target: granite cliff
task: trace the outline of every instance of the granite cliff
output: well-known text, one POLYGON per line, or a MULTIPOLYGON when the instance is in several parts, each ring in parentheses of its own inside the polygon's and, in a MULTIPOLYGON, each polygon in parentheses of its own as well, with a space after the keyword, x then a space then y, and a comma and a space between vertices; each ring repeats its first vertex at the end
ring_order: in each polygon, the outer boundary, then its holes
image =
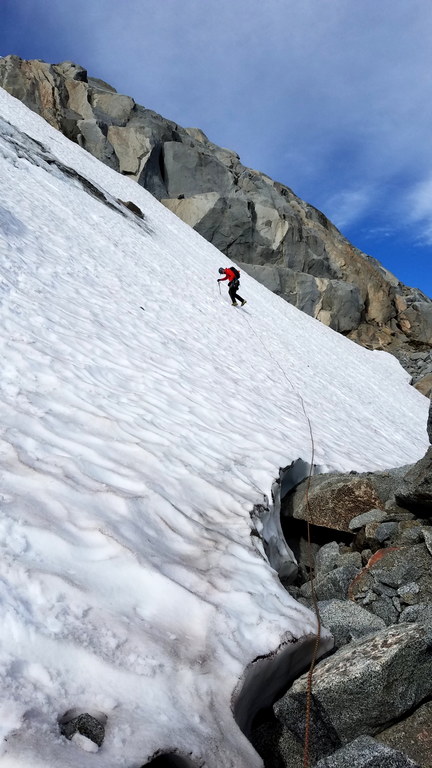
POLYGON ((119 94, 105 82, 89 77, 85 69, 70 62, 53 65, 38 60, 26 61, 14 55, 0 59, 0 85, 63 133, 113 169, 136 180, 171 210, 255 278, 298 308, 366 347, 386 350, 396 355, 411 374, 417 387, 428 396, 432 390, 432 301, 420 291, 404 285, 375 259, 356 249, 321 212, 296 196, 291 189, 259 172, 243 166, 236 152, 214 145, 200 129, 182 127, 137 104, 131 97, 119 94))

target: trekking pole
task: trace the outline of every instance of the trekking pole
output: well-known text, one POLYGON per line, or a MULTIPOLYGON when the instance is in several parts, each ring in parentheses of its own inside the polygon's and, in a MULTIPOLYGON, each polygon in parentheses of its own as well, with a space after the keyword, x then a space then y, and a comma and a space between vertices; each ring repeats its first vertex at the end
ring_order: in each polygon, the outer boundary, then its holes
POLYGON ((220 282, 218 281, 219 294, 221 295, 221 293, 220 282))

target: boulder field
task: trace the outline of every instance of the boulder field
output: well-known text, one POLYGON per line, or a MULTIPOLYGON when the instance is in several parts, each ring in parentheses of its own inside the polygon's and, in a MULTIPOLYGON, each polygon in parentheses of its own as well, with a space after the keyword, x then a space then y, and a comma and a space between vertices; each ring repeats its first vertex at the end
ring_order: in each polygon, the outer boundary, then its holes
MULTIPOLYGON (((334 635, 335 651, 317 663, 312 681, 310 748, 310 765, 318 768, 432 768, 432 732, 430 723, 432 699, 432 450, 431 444, 424 457, 414 465, 377 473, 337 473, 313 476, 310 489, 312 545, 315 570, 310 574, 306 542, 304 501, 306 479, 288 493, 282 504, 282 523, 287 541, 297 555, 300 567, 294 583, 287 583, 286 588, 296 599, 313 609, 312 587, 315 593, 322 623, 334 635)), ((255 723, 252 740, 268 768, 302 768, 308 674, 303 674, 265 716, 255 723)), ((432 402, 426 431, 432 443, 432 402)))

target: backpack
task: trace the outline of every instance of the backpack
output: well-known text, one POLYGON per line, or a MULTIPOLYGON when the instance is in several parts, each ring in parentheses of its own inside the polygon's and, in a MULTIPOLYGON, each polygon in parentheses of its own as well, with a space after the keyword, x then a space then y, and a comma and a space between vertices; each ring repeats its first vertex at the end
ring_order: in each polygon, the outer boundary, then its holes
POLYGON ((235 279, 238 280, 240 279, 240 271, 233 266, 231 266, 230 269, 234 274, 235 275, 235 279))

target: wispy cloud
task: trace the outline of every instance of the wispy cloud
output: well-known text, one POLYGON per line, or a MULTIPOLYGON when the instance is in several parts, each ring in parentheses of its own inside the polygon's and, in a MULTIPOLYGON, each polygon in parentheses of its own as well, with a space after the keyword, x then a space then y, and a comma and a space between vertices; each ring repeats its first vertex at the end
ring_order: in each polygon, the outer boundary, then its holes
POLYGON ((341 190, 328 199, 325 206, 326 211, 331 220, 335 223, 337 227, 343 229, 357 222, 373 210, 375 195, 375 190, 372 188, 362 188, 341 190))
POLYGON ((406 215, 409 223, 417 225, 417 242, 422 245, 432 245, 432 175, 428 178, 423 180, 412 188, 406 198, 406 215))

